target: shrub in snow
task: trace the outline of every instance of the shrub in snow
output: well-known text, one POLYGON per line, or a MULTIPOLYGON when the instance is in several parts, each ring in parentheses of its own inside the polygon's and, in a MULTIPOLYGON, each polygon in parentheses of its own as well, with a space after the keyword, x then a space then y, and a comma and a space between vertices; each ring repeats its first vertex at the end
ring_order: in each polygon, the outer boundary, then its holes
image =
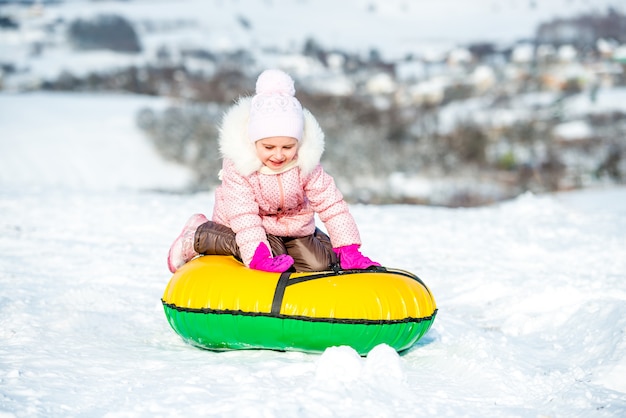
POLYGON ((6 16, 0 15, 0 28, 5 29, 17 29, 19 28, 19 24, 12 18, 10 16, 6 16))
POLYGON ((78 19, 71 23, 68 30, 69 41, 76 49, 85 50, 106 49, 121 52, 127 52, 136 53, 141 51, 139 39, 132 25, 123 17, 116 15, 100 15, 91 20, 78 19))
POLYGON ((146 133, 155 145, 159 153, 166 159, 192 168, 196 177, 196 184, 198 189, 207 189, 218 184, 217 174, 221 166, 217 141, 219 118, 224 110, 220 106, 213 106, 189 105, 169 107, 160 114, 149 108, 141 109, 136 116, 136 123, 146 133))

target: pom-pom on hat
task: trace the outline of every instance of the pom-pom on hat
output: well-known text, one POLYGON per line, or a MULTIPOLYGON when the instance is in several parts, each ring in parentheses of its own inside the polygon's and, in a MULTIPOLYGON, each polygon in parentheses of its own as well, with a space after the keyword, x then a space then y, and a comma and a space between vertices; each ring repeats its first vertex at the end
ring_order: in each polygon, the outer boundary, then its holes
POLYGON ((274 69, 269 69, 260 74, 256 83, 256 95, 252 98, 249 118, 248 131, 250 142, 255 142, 266 137, 283 136, 292 137, 300 141, 303 135, 304 119, 302 107, 300 103, 295 97, 294 81, 289 75, 282 71, 274 69))

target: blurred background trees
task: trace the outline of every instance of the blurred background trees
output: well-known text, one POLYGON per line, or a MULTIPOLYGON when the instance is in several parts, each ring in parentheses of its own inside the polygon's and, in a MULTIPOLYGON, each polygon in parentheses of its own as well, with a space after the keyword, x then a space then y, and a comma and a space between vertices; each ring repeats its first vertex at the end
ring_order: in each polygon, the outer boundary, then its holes
MULTIPOLYGON (((326 134, 325 168, 333 174, 349 201, 370 203, 417 203, 454 206, 480 205, 507 199, 528 191, 539 193, 606 184, 623 184, 626 179, 626 109, 618 104, 626 101, 626 16, 611 8, 602 14, 595 13, 540 23, 533 39, 525 39, 506 46, 488 42, 470 43, 458 46, 435 58, 411 54, 388 61, 376 48, 363 53, 327 47, 310 35, 299 48, 254 51, 165 43, 147 53, 144 42, 147 35, 194 29, 193 22, 173 20, 166 24, 109 14, 69 20, 57 19, 45 25, 46 40, 29 43, 32 57, 40 57, 63 41, 76 52, 111 51, 132 58, 128 64, 110 65, 80 73, 65 70, 54 76, 16 83, 29 71, 7 57, 0 57, 0 89, 11 83, 21 90, 104 92, 112 91, 166 97, 170 104, 166 110, 142 109, 136 116, 137 125, 166 159, 191 167, 197 176, 192 190, 207 190, 217 186, 220 161, 217 139, 222 114, 242 95, 253 95, 256 77, 268 61, 290 73, 296 81, 297 98, 315 115, 326 134)), ((20 21, 0 13, 0 31, 20 31, 20 21)), ((238 14, 236 23, 247 32, 254 31, 253 19, 238 14)))

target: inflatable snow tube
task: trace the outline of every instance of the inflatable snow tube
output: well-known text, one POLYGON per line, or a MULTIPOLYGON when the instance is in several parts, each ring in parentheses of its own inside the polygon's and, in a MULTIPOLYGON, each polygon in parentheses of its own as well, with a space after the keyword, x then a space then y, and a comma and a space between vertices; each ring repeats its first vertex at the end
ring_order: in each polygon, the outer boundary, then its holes
POLYGON ((407 271, 388 269, 384 271, 354 270, 296 273, 268 273, 250 269, 230 256, 203 256, 190 261, 174 274, 165 290, 162 301, 169 324, 188 343, 203 348, 214 350, 255 349, 291 350, 309 352, 320 352, 331 346, 351 345, 360 355, 365 355, 375 346, 384 343, 399 351, 408 349, 430 329, 438 310, 431 292, 419 278, 407 271))

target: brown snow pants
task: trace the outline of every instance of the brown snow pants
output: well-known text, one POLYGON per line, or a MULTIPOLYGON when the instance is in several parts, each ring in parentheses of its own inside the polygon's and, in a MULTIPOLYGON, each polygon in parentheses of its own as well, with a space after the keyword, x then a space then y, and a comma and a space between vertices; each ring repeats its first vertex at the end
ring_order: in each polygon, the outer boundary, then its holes
MULTIPOLYGON (((292 268, 299 272, 320 271, 330 270, 338 261, 328 235, 316 228, 312 235, 301 237, 278 237, 267 233, 267 237, 274 255, 288 254, 295 260, 292 268)), ((231 255, 241 261, 240 251, 235 239, 235 234, 230 228, 212 221, 208 221, 197 228, 195 235, 194 250, 200 254, 207 255, 231 255)))

